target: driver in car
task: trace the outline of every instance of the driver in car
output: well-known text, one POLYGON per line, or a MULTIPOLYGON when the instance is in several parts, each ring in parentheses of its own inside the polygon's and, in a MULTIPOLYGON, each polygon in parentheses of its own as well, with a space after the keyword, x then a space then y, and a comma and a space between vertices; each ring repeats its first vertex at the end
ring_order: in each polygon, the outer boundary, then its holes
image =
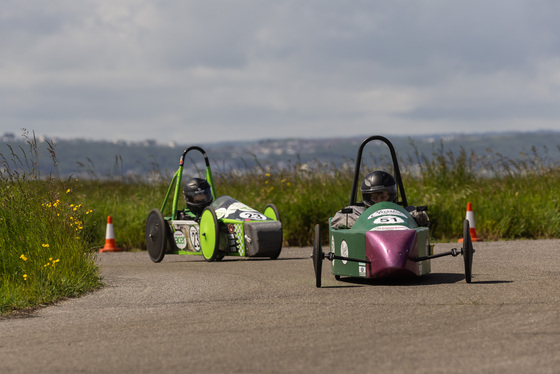
MULTIPOLYGON (((331 221, 331 227, 335 229, 346 229, 351 228, 360 215, 368 208, 376 203, 384 201, 397 202, 397 185, 393 176, 385 171, 377 170, 365 175, 360 188, 363 201, 355 205, 349 206, 337 212, 331 221)), ((409 206, 405 208, 415 220, 419 226, 429 226, 429 218, 424 208, 420 209, 415 206, 409 206)))
POLYGON ((187 207, 187 211, 180 211, 178 215, 178 219, 193 219, 198 222, 205 207, 211 204, 213 200, 213 198, 210 184, 205 179, 199 178, 191 178, 183 185, 183 196, 187 207))

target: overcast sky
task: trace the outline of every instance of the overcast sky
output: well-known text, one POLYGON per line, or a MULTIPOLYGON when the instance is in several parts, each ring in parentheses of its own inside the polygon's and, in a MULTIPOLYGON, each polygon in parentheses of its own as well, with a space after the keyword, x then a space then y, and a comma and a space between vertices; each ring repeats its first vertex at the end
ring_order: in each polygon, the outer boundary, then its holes
POLYGON ((21 128, 52 138, 70 138, 174 141, 192 143, 270 138, 351 136, 358 135, 411 135, 458 132, 560 130, 560 0, 487 0, 347 0, 27 0, 0 0, 0 133, 21 134, 21 128))

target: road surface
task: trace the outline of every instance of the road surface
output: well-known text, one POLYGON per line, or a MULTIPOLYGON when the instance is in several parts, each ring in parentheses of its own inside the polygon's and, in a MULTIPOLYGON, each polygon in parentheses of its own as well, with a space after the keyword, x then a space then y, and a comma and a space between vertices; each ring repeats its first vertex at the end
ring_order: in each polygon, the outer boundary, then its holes
MULTIPOLYGON (((323 288, 316 289, 310 248, 285 248, 277 261, 227 258, 220 262, 207 263, 199 256, 166 256, 161 264, 152 263, 147 253, 102 253, 98 258, 107 287, 99 291, 36 311, 27 316, 0 320, 0 373, 366 373, 560 373, 560 240, 474 243, 473 283, 465 283, 462 258, 445 257, 432 260, 432 274, 412 281, 336 281, 329 271, 328 260, 324 261, 323 288)), ((459 246, 456 242, 435 245, 436 254, 459 246)))

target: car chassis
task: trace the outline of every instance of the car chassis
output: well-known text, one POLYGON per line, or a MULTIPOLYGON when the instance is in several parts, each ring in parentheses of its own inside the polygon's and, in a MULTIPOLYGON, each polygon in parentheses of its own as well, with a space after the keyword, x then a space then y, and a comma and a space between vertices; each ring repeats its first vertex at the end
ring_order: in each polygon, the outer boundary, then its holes
POLYGON ((145 236, 146 246, 151 260, 156 263, 161 262, 166 254, 191 255, 202 255, 206 261, 221 261, 225 256, 252 257, 268 257, 274 260, 279 256, 282 248, 282 225, 279 212, 274 204, 268 204, 262 213, 226 195, 215 198, 216 194, 209 160, 205 151, 196 145, 186 149, 181 156, 178 170, 173 177, 163 202, 161 209, 152 209, 149 213, 146 221, 145 236), (210 186, 214 201, 204 209, 199 217, 188 209, 178 209, 181 192, 181 183, 185 158, 190 151, 197 151, 202 154, 206 166, 205 179, 210 186), (171 216, 164 217, 162 213, 166 207, 174 187, 174 191, 171 204, 171 216))
MULTIPOLYGON (((472 263, 474 251, 470 234, 469 222, 466 218, 463 223, 463 243, 461 249, 454 248, 446 252, 434 254, 429 239, 429 229, 418 225, 406 209, 408 205, 395 151, 391 142, 383 136, 374 135, 365 139, 359 147, 356 160, 354 176, 350 199, 350 206, 356 205, 356 198, 358 187, 363 149, 370 142, 376 140, 387 144, 391 155, 400 202, 382 202, 372 205, 363 212, 350 229, 343 228, 336 229, 331 227, 329 218, 329 236, 330 252, 322 252, 320 225, 315 226, 312 256, 317 287, 321 287, 322 262, 325 258, 331 262, 331 272, 338 281, 343 276, 366 278, 380 278, 424 275, 431 271, 430 260, 445 256, 463 256, 466 282, 470 283, 472 279, 472 263)), ((341 211, 346 214, 351 213, 352 208, 341 211)))

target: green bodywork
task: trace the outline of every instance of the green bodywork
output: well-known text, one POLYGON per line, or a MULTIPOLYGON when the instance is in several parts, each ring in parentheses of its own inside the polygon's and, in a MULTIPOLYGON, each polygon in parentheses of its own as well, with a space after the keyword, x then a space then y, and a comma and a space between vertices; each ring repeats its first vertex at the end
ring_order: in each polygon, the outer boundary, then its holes
MULTIPOLYGON (((364 259, 364 262, 336 260, 331 261, 331 272, 335 275, 358 277, 367 277, 366 246, 366 232, 374 230, 395 229, 411 229, 416 231, 415 249, 410 252, 415 258, 427 256, 432 254, 432 247, 429 243, 429 229, 425 227, 419 227, 414 219, 407 210, 397 204, 389 202, 380 202, 366 209, 350 229, 334 229, 329 225, 329 241, 330 251, 338 256, 348 257, 356 259, 364 259), (346 244, 347 251, 344 247, 343 240, 346 244)), ((418 275, 428 274, 431 270, 430 260, 416 262, 418 269, 418 275)))
MULTIPOLYGON (((211 205, 216 202, 217 196, 208 157, 200 147, 189 147, 183 154, 180 160, 180 164, 172 179, 161 207, 161 212, 168 212, 164 218, 171 230, 171 239, 175 244, 167 247, 167 254, 192 255, 203 255, 200 243, 200 231, 211 232, 215 238, 212 243, 218 240, 218 249, 222 255, 245 257, 246 253, 244 225, 248 220, 231 219, 226 217, 219 217, 218 233, 211 227, 200 228, 200 224, 209 225, 209 221, 197 220, 196 215, 187 208, 179 209, 179 202, 182 197, 182 179, 185 156, 190 150, 196 150, 202 153, 206 164, 205 179, 210 186, 214 201, 211 205), (165 210, 171 201, 170 213, 165 210), (227 228, 231 228, 231 234, 227 228), (232 241, 236 244, 231 245, 232 241)), ((264 216, 271 220, 279 220, 277 213, 270 206, 265 209, 264 216)))

